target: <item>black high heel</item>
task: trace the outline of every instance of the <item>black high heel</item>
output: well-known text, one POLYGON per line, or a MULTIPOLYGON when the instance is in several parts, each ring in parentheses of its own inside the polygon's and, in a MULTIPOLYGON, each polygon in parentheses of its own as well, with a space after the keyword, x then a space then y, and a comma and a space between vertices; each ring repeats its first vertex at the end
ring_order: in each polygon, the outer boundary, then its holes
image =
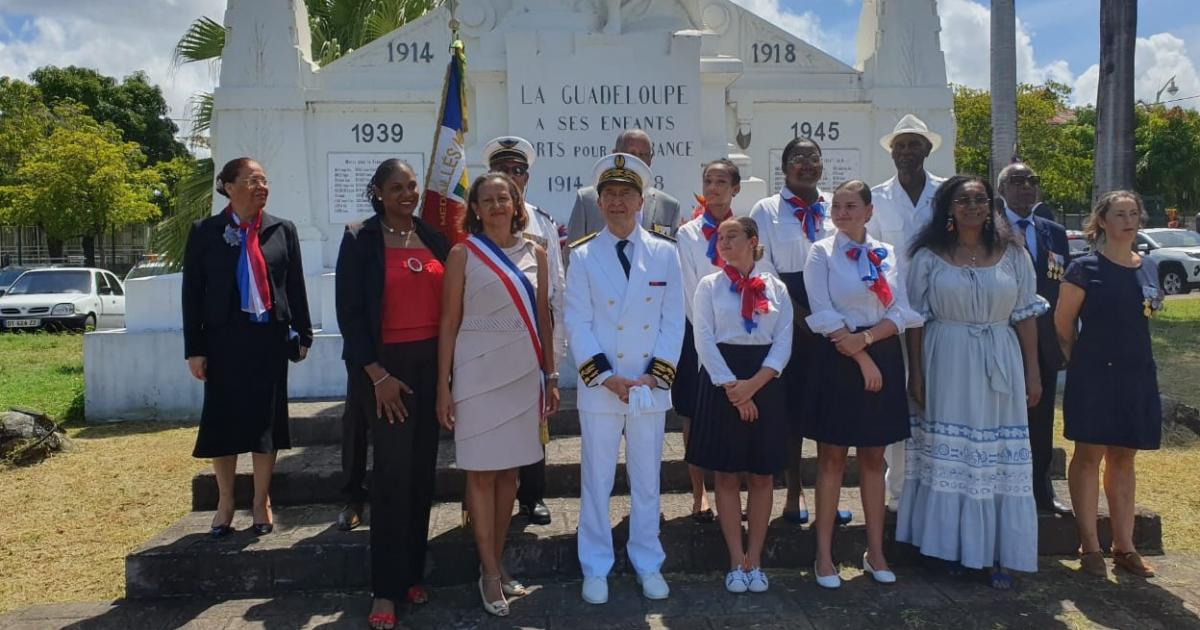
POLYGON ((265 535, 269 534, 273 532, 273 523, 255 523, 253 526, 253 531, 258 535, 265 535))
POLYGON ((228 524, 224 525, 212 526, 210 530, 210 538, 215 539, 219 539, 229 535, 233 532, 233 528, 228 524))

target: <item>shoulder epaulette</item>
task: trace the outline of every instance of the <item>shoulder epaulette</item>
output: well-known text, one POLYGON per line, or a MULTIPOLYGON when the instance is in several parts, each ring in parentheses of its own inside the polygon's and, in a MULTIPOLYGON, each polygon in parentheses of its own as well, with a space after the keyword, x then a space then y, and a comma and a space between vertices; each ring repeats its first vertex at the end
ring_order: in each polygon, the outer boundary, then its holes
POLYGON ((674 243, 676 242, 676 238, 659 232, 654 230, 647 230, 651 235, 668 241, 674 243))
POLYGON ((584 236, 570 243, 568 247, 574 248, 578 246, 582 245, 588 242, 597 236, 600 232, 594 232, 584 236))
POLYGON ((550 220, 552 222, 554 222, 553 216, 538 206, 533 206, 534 210, 539 214, 550 220))

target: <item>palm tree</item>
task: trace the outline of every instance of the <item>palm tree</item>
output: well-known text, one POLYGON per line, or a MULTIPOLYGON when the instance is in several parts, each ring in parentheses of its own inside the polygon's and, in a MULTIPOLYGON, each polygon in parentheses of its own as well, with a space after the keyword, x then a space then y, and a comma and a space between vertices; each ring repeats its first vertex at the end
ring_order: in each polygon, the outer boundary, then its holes
POLYGON ((1016 33, 1014 0, 991 0, 991 72, 990 76, 991 98, 992 138, 990 168, 990 180, 994 182, 1000 170, 1009 163, 1016 154, 1018 139, 1017 128, 1016 33))
MULTIPOLYGON (((425 14, 439 4, 441 0, 305 0, 308 12, 312 46, 310 55, 320 65, 325 65, 425 14)), ((181 262, 188 232, 193 222, 207 216, 211 209, 215 169, 211 157, 198 161, 192 175, 178 184, 176 213, 156 226, 153 240, 154 248, 164 255, 169 264, 178 266, 181 262)), ((173 64, 178 65, 201 62, 219 63, 225 41, 225 30, 222 24, 205 15, 195 20, 184 33, 174 49, 173 64)), ((191 103, 192 125, 188 140, 193 147, 207 147, 207 133, 211 125, 213 100, 212 93, 201 93, 194 96, 191 103)))
POLYGON ((1100 48, 1099 79, 1096 112, 1096 134, 1093 199, 1113 190, 1132 189, 1134 185, 1135 163, 1135 138, 1134 61, 1136 45, 1137 0, 1102 0, 1100 10, 1100 48))

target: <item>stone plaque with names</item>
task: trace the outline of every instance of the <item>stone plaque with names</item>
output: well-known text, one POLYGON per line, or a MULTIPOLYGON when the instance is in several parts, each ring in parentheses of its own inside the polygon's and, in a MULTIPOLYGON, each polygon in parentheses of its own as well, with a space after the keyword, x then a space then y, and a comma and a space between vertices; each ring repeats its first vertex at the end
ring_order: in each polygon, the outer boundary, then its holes
POLYGON ((365 219, 373 214, 373 209, 367 197, 367 188, 374 173, 381 162, 387 159, 398 158, 409 164, 416 174, 418 183, 423 181, 424 159, 423 154, 413 153, 367 153, 329 152, 328 161, 329 221, 334 224, 344 224, 365 219))

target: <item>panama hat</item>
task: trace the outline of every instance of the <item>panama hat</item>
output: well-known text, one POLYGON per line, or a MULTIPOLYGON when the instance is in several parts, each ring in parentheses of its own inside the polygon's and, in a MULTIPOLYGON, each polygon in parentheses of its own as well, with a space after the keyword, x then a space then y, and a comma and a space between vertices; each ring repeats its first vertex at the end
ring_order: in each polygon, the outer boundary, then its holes
POLYGON ((897 123, 892 133, 883 136, 880 140, 881 146, 890 153, 893 140, 899 135, 908 134, 922 135, 932 144, 931 153, 937 150, 942 142, 942 137, 938 134, 929 130, 925 122, 912 114, 906 114, 897 123))

